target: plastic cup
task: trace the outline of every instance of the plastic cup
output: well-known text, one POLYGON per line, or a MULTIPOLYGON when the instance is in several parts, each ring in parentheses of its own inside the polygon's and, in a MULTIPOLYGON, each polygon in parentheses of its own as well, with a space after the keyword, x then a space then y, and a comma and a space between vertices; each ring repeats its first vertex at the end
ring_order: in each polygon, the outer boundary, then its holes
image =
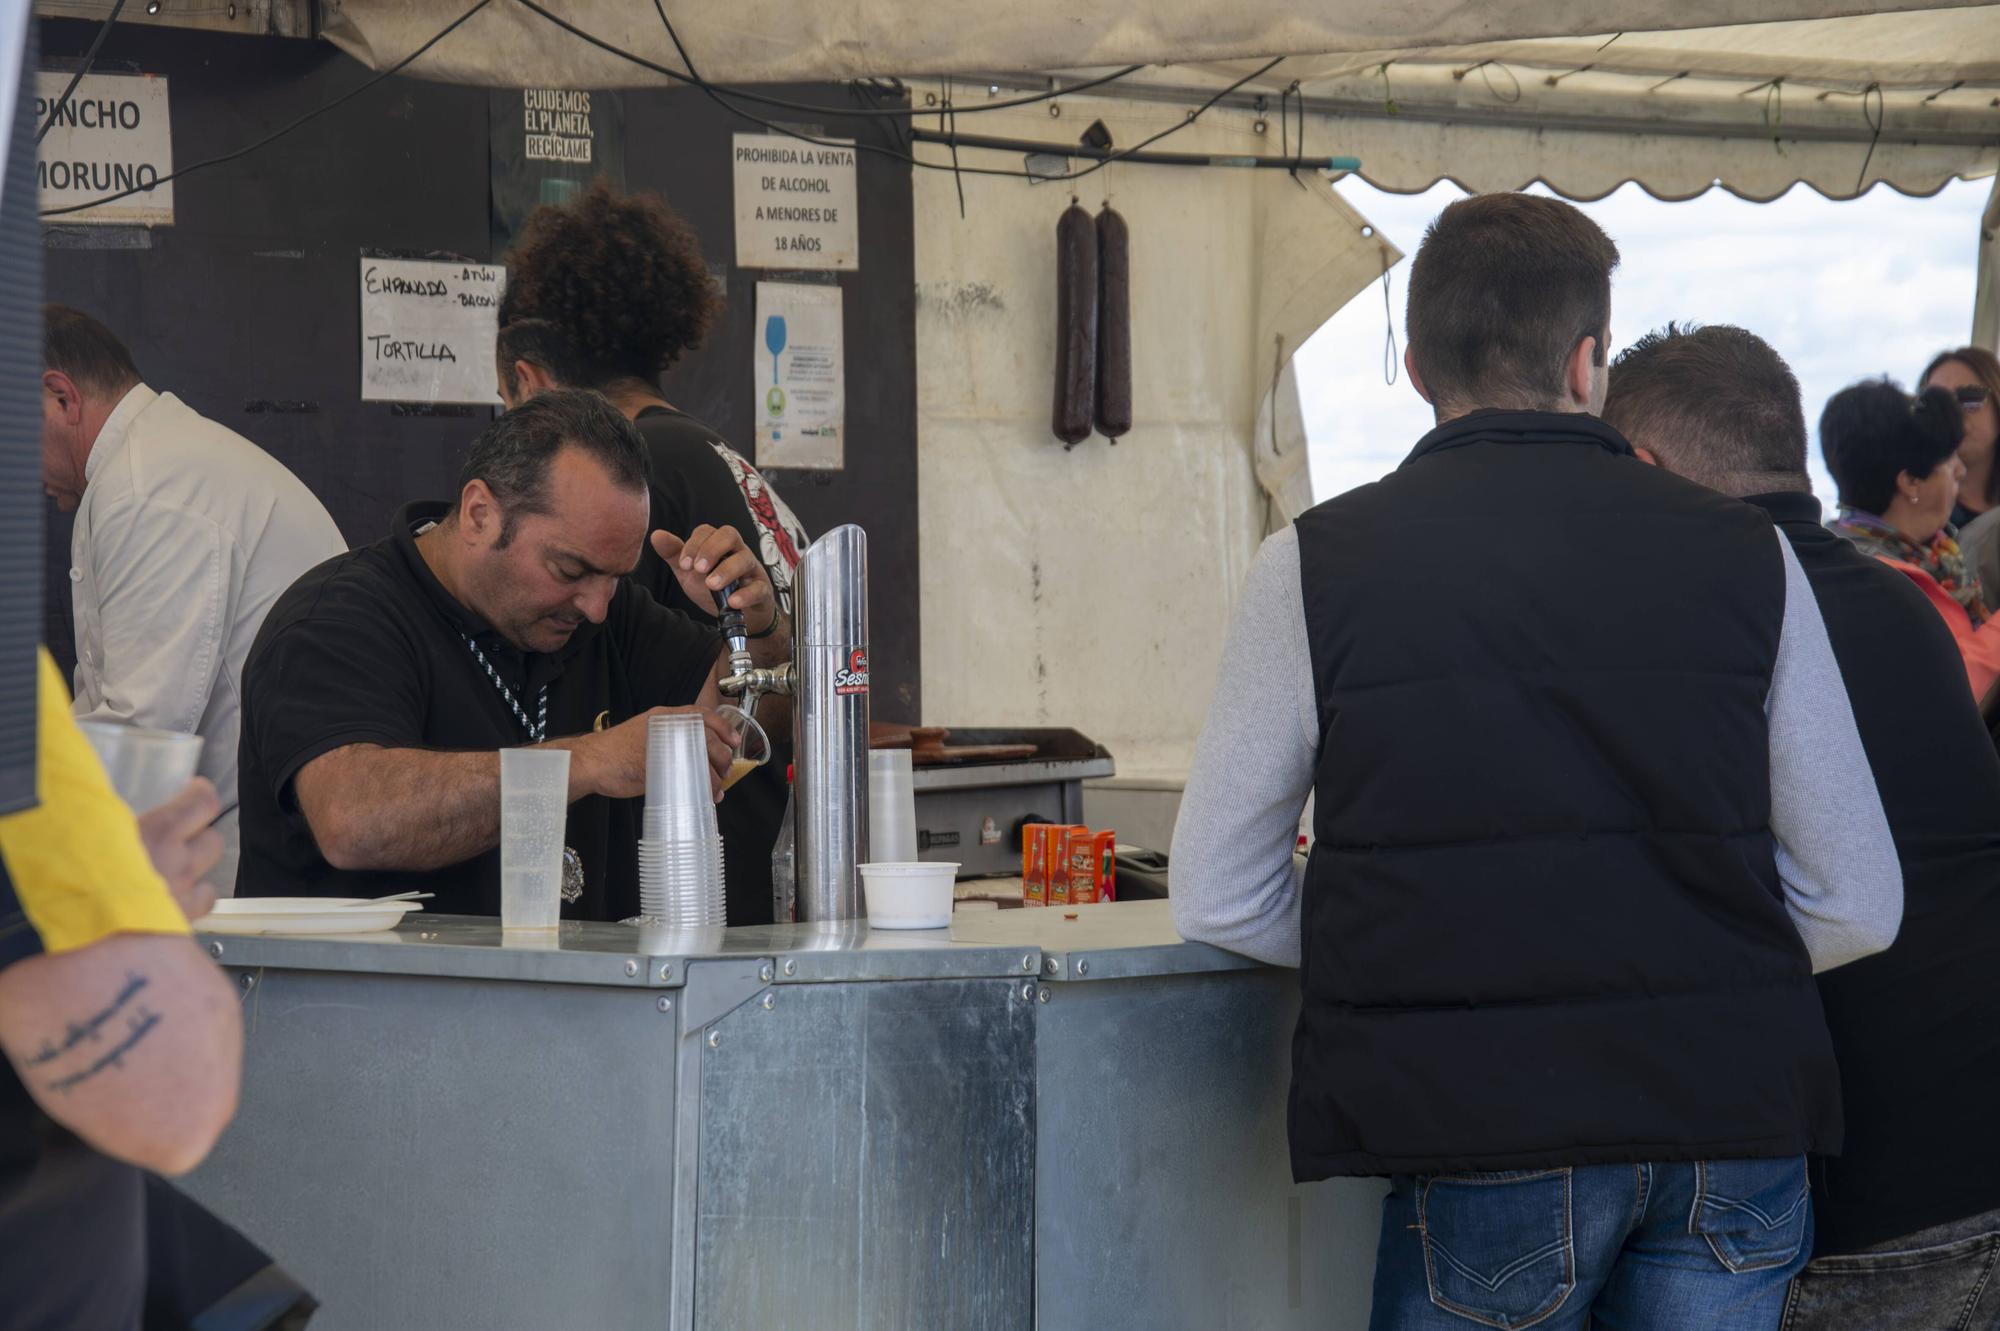
POLYGON ((906 930, 946 928, 950 926, 957 863, 925 862, 917 863, 873 863, 858 866, 864 883, 868 924, 871 929, 906 930))
POLYGON ((570 753, 560 749, 507 749, 501 751, 501 921, 503 930, 553 929, 559 926, 564 839, 566 830, 570 753))
POLYGON ((732 763, 721 790, 726 792, 751 772, 769 762, 772 752, 768 734, 755 719, 738 706, 725 704, 715 709, 715 714, 729 724, 737 736, 731 746, 732 763))
POLYGON ((116 793, 135 813, 144 814, 175 797, 195 774, 204 743, 199 735, 98 721, 85 721, 78 723, 100 759, 116 793))
POLYGON ((646 809, 663 808, 677 804, 712 805, 710 771, 704 718, 694 712, 653 716, 649 721, 647 737, 647 777, 645 801, 646 809))
POLYGON ((912 754, 909 750, 871 750, 869 757, 869 850, 884 862, 916 862, 919 854, 914 805, 912 754))
POLYGON ((636 923, 672 924, 679 927, 720 926, 727 921, 721 838, 712 832, 697 837, 675 838, 645 837, 637 843, 641 915, 636 923))
POLYGON ((644 809, 642 820, 642 833, 645 840, 676 841, 696 841, 714 837, 718 831, 713 803, 704 802, 692 805, 681 803, 644 809))

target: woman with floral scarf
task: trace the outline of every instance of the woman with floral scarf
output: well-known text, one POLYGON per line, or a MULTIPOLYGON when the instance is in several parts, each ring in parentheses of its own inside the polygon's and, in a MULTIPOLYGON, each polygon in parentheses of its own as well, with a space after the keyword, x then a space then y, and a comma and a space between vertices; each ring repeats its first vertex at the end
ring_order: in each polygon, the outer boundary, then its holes
POLYGON ((1955 453, 1963 431, 1962 415, 1951 394, 1932 388, 1914 399, 1889 379, 1877 379, 1850 386, 1829 400, 1819 423, 1825 461, 1839 488, 1839 515, 1827 525, 1862 550, 1905 572, 1932 602, 1956 638, 1975 698, 1986 703, 2000 677, 2000 620, 1990 624, 1977 575, 1967 567, 1949 521, 1966 468, 1955 453))

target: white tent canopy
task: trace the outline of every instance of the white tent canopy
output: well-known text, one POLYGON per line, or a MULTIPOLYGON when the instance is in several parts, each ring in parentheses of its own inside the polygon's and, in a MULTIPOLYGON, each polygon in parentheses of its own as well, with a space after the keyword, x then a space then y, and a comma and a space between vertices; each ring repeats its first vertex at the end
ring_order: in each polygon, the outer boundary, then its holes
MULTIPOLYGON (((1588 7, 1548 0, 1501 3, 1252 0, 1230 7, 1199 0, 1158 0, 1141 8, 1116 0, 849 0, 800 6, 789 0, 685 0, 666 9, 702 78, 723 83, 976 73, 1010 86, 1060 87, 1117 67, 1148 65, 1098 94, 1196 104, 1282 55, 1282 63, 1238 89, 1226 104, 1297 113, 1304 99, 1307 154, 1358 156, 1363 177, 1382 188, 1410 193, 1449 177, 1472 190, 1513 189, 1538 180, 1570 198, 1595 199, 1632 180, 1662 199, 1688 198, 1718 185, 1750 199, 1772 199, 1800 181, 1835 199, 1884 183, 1909 194, 1932 194, 1952 178, 1992 175, 2000 164, 2000 5, 1898 0, 1866 6, 1810 0, 1631 0, 1588 7)), ((512 87, 527 69, 549 86, 596 87, 658 85, 668 77, 584 40, 516 0, 492 0, 410 66, 418 76, 512 87)), ((343 0, 325 26, 325 36, 374 69, 394 65, 465 13, 464 0, 343 0)), ((540 0, 541 7, 606 45, 678 73, 687 70, 652 6, 623 0, 540 0)), ((1982 335, 1992 341, 2000 271, 1982 268, 1982 335)), ((981 133, 976 99, 959 101, 958 131, 981 133)), ((941 163, 947 151, 928 144, 918 154, 941 163)))
MULTIPOLYGON (((1674 46, 1720 59, 1755 46, 1727 34, 1729 25, 1795 26, 1771 22, 1862 16, 1864 24, 1894 11, 1931 15, 1958 8, 1991 9, 1965 0, 1625 0, 1586 6, 1563 0, 1399 0, 1243 0, 1224 6, 1205 0, 1021 0, 997 6, 982 0, 827 0, 804 6, 790 0, 685 0, 666 8, 704 77, 728 83, 1013 72, 1365 52, 1554 38, 1696 29, 1674 46)), ((511 0, 498 0, 473 17, 456 37, 426 58, 423 73, 456 82, 512 84, 520 68, 537 68, 571 86, 626 86, 650 81, 511 0)), ((340 0, 326 17, 324 34, 373 68, 393 64, 466 10, 467 0, 340 0)), ((622 0, 541 0, 543 8, 617 46, 677 70, 683 68, 651 5, 622 0)), ((1955 54, 1916 31, 1881 53, 1902 63, 1957 69, 1955 54)), ((1817 47, 1829 61, 1843 48, 1870 62, 1876 53, 1856 43, 1880 40, 1879 32, 1863 28, 1848 37, 1830 36, 1817 47)))

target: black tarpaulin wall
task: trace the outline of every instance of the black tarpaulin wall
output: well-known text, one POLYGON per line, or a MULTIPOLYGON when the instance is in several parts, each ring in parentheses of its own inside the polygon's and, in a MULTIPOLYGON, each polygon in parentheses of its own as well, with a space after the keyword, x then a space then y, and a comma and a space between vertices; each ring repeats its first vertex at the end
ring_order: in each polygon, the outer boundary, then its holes
MULTIPOLYGON (((428 416, 360 399, 357 261, 362 248, 490 258, 490 90, 394 78, 252 155, 175 181, 175 226, 156 228, 50 226, 44 239, 48 298, 91 311, 124 337, 148 382, 244 434, 283 461, 321 497, 351 545, 379 539, 400 503, 453 494, 459 456, 491 412, 428 416)), ((920 716, 912 203, 909 167, 865 152, 858 161, 860 271, 840 274, 846 361, 846 469, 834 473, 772 472, 772 482, 812 532, 853 521, 869 531, 875 710, 887 718, 920 716)), ((674 368, 664 386, 669 401, 716 426, 744 454, 753 453, 755 281, 779 275, 735 268, 730 135, 761 131, 690 90, 621 90, 626 187, 660 192, 700 231, 710 268, 726 282, 729 310, 705 345, 674 368)), ((365 81, 366 71, 324 43, 121 26, 109 35, 95 67, 105 73, 155 73, 168 77, 176 167, 241 146, 365 81)), ((69 653, 68 519, 50 510, 47 598, 52 646, 69 653)), ((96 31, 95 23, 52 19, 42 24, 43 67, 72 66, 96 31)), ((826 117, 826 133, 890 146, 890 129, 870 119, 826 117)), ((852 107, 846 88, 812 85, 771 89, 791 100, 852 107)), ((786 111, 785 119, 803 129, 810 116, 786 111)))

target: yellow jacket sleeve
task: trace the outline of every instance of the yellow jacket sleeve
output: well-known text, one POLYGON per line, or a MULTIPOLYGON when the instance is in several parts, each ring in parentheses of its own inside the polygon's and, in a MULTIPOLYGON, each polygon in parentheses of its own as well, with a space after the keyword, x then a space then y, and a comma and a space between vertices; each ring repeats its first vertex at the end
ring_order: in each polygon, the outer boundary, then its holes
POLYGON ((45 651, 38 652, 38 704, 37 775, 40 804, 34 809, 0 818, 0 856, 23 915, 48 954, 80 949, 114 933, 186 934, 189 926, 143 847, 135 815, 119 800, 93 750, 71 715, 68 692, 52 660, 45 651))

